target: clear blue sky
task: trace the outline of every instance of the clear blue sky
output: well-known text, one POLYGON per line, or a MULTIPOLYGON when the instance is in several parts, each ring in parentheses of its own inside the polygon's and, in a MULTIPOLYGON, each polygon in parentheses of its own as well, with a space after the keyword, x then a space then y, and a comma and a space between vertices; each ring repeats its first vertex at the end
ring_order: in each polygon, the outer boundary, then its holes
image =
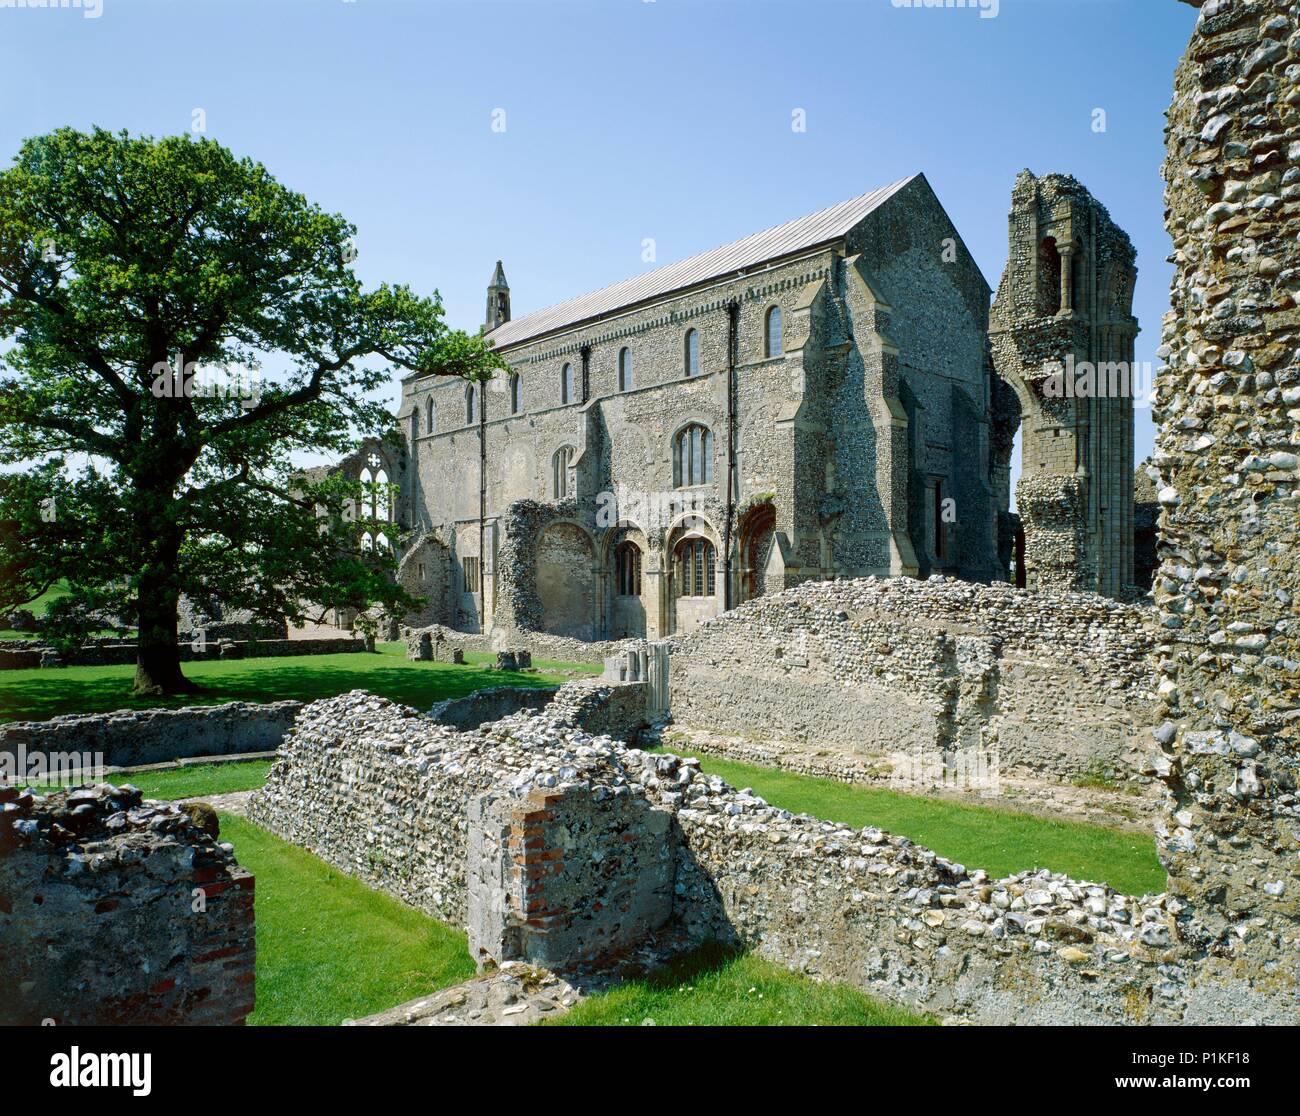
MULTIPOLYGON (((1162 216, 1162 127, 1176 65, 1197 13, 1174 0, 1001 0, 996 19, 972 10, 897 9, 891 0, 553 0, 446 2, 428 0, 102 0, 102 16, 87 20, 79 10, 0 9, 0 163, 8 163, 22 138, 68 124, 159 135, 190 132, 193 109, 204 109, 208 136, 263 162, 281 181, 358 225, 356 269, 367 284, 386 280, 442 292, 450 323, 472 330, 483 320, 484 291, 497 257, 504 260, 516 315, 644 271, 642 240, 654 237, 662 265, 920 171, 926 174, 993 287, 1004 265, 1010 189, 1018 170, 1073 173, 1104 202, 1138 247, 1138 359, 1153 361, 1171 273, 1162 216), (807 132, 790 128, 795 108, 806 110, 807 132), (495 109, 505 109, 506 131, 491 130, 495 109), (1092 128, 1097 108, 1106 110, 1106 132, 1092 128)), ((1137 458, 1150 453, 1153 429, 1148 411, 1138 411, 1137 458)))

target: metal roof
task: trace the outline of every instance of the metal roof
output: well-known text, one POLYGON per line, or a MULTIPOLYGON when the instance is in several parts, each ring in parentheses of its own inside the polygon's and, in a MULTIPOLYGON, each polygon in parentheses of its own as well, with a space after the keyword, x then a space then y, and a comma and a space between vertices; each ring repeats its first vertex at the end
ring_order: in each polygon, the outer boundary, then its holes
POLYGON ((559 303, 505 323, 486 335, 500 348, 516 345, 532 338, 731 273, 836 240, 919 175, 913 175, 879 189, 678 262, 559 303))

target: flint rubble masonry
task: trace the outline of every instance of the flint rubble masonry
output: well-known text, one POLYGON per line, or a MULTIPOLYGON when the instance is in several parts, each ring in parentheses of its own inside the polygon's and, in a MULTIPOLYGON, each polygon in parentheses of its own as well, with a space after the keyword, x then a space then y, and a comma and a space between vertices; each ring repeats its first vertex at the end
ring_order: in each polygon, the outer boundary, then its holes
POLYGON ((254 1006, 254 878, 236 863, 231 846, 195 824, 180 804, 143 801, 138 788, 103 784, 43 796, 0 786, 0 1025, 37 1025, 48 1019, 59 1025, 241 1024, 254 1006))

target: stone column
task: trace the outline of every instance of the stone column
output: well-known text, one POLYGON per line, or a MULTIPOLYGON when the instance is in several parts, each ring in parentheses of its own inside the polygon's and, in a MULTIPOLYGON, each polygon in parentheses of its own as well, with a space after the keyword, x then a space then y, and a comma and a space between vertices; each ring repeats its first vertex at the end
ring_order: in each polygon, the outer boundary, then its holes
POLYGON ((1059 309, 1062 314, 1073 310, 1073 262, 1076 246, 1072 243, 1060 244, 1058 249, 1061 261, 1061 300, 1059 309))

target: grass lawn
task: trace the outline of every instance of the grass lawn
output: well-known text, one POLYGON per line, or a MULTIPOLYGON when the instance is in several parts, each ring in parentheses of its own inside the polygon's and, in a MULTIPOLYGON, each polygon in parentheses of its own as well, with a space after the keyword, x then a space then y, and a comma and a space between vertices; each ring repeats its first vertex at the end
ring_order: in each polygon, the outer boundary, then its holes
POLYGON ((110 775, 107 780, 114 783, 128 782, 140 788, 146 797, 166 800, 214 795, 256 789, 264 785, 274 761, 270 759, 196 765, 167 769, 110 775))
POLYGON ((360 1018, 470 978, 475 970, 467 948, 466 935, 370 888, 241 818, 221 814, 221 839, 233 843, 239 863, 256 876, 255 895, 257 962, 256 1008, 247 1022, 258 1025, 335 1025, 347 1018, 360 1018))
MULTIPOLYGON (((38 616, 44 615, 48 602, 68 595, 69 590, 65 581, 59 581, 31 602, 18 606, 18 608, 27 610, 38 616)), ((19 632, 11 629, 0 628, 0 639, 19 639, 32 638, 32 633, 19 632)))
POLYGON ((949 859, 988 871, 994 878, 1031 868, 1047 868, 1084 881, 1106 883, 1127 894, 1164 891, 1166 875, 1155 855, 1154 836, 1078 822, 1050 820, 1016 812, 848 784, 701 755, 702 768, 739 788, 748 787, 774 806, 857 827, 874 826, 907 837, 949 859))
POLYGON ((286 699, 313 700, 361 688, 422 710, 439 701, 487 687, 505 685, 540 686, 557 684, 565 679, 553 671, 561 668, 588 674, 600 673, 600 665, 538 663, 539 673, 505 673, 489 668, 489 654, 470 655, 465 665, 407 661, 403 643, 380 644, 377 652, 194 662, 183 664, 184 673, 202 687, 200 693, 170 698, 135 698, 130 692, 135 666, 92 666, 0 671, 0 721, 47 718, 62 714, 219 703, 235 700, 265 702, 286 699))
POLYGON ((931 1024, 931 1020, 877 1001, 846 985, 818 983, 749 955, 739 955, 710 944, 645 978, 623 984, 608 992, 586 999, 549 1025, 592 1026, 645 1025, 648 1020, 659 1026, 914 1026, 931 1024))

